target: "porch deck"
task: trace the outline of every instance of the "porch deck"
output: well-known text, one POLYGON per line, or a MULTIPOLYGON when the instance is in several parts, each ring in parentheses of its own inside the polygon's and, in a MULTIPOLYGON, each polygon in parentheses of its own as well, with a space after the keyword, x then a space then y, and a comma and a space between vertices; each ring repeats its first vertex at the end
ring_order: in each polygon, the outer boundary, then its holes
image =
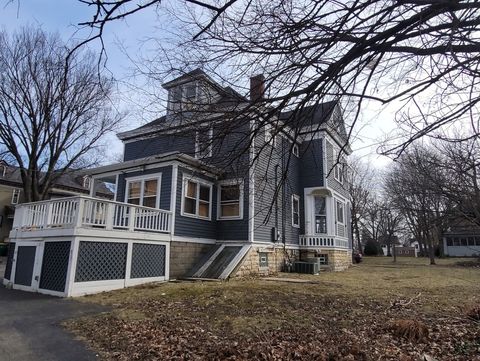
POLYGON ((16 208, 12 232, 36 232, 50 230, 70 230, 79 228, 84 229, 96 230, 136 232, 148 232, 170 234, 172 227, 172 215, 171 211, 152 208, 107 200, 83 196, 76 196, 67 198, 20 204, 16 208))

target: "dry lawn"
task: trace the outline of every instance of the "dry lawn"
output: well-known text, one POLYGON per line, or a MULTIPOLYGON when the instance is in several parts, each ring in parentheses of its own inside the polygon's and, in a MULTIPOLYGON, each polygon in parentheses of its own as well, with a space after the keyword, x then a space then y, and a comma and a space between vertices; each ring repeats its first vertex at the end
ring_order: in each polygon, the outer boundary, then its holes
POLYGON ((438 266, 429 266, 426 259, 400 258, 395 266, 390 258, 366 258, 365 262, 344 272, 322 274, 318 276, 281 274, 277 277, 305 279, 312 283, 296 283, 262 280, 234 280, 227 282, 186 282, 151 285, 85 297, 84 301, 111 305, 111 313, 70 321, 67 326, 90 345, 104 360, 289 360, 420 360, 426 354, 437 360, 480 360, 480 321, 468 317, 469 311, 480 305, 480 268, 455 266, 456 260, 440 260, 438 266))

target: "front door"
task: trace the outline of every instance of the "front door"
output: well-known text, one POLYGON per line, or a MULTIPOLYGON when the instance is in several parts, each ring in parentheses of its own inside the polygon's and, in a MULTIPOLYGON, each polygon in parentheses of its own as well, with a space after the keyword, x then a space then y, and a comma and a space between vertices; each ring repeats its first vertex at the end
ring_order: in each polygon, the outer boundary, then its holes
POLYGON ((15 254, 15 263, 13 279, 14 279, 14 288, 17 289, 29 291, 37 291, 38 289, 41 265, 41 242, 18 242, 15 254))

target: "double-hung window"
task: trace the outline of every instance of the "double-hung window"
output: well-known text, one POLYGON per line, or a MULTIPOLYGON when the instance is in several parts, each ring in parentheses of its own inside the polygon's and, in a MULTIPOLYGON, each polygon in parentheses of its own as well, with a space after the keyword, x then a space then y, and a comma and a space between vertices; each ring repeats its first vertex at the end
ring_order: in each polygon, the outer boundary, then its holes
POLYGON ((243 182, 239 180, 233 180, 231 181, 224 181, 219 184, 218 195, 219 202, 218 211, 218 219, 239 219, 243 218, 243 182))
POLYGON ((345 223, 344 218, 344 212, 345 208, 344 203, 340 202, 341 201, 336 200, 336 218, 337 222, 343 225, 345 223))
POLYGON ((160 176, 150 178, 127 180, 127 194, 126 198, 128 203, 138 205, 154 208, 159 208, 160 182, 160 176))
POLYGON ((333 170, 334 174, 334 178, 340 183, 343 184, 344 180, 344 167, 345 159, 342 157, 339 158, 337 152, 334 152, 333 155, 334 168, 333 170))
POLYGON ((195 136, 195 157, 198 159, 202 159, 212 157, 213 149, 213 129, 212 127, 206 128, 196 131, 195 136))
POLYGON ((21 190, 19 189, 14 189, 12 195, 11 205, 12 204, 14 204, 15 205, 19 203, 20 196, 21 190))
POLYGON ((183 184, 183 203, 182 214, 188 216, 206 219, 211 219, 211 196, 212 186, 208 184, 189 178, 185 178, 183 184))
POLYGON ((300 227, 300 199, 298 195, 292 195, 292 226, 297 228, 300 227))
POLYGON ((326 205, 326 197, 316 196, 314 198, 315 223, 315 233, 320 234, 326 234, 327 232, 327 228, 326 205))

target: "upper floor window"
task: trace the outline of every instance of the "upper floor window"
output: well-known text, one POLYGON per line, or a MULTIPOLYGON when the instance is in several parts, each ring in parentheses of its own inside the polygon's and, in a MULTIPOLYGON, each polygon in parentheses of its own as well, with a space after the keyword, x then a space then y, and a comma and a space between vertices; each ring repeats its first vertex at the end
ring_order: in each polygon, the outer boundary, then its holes
POLYGON ((14 189, 12 195, 11 205, 12 204, 17 204, 19 203, 21 190, 19 189, 14 189))
POLYGON ((189 102, 195 101, 197 96, 197 88, 196 83, 189 83, 184 86, 185 95, 185 99, 189 102))
POLYGON ((300 197, 297 195, 292 195, 292 226, 295 227, 300 227, 300 197))
POLYGON ((326 197, 316 196, 314 198, 315 229, 315 233, 326 234, 327 232, 327 228, 326 205, 326 197))
POLYGON ((126 197, 127 203, 149 207, 155 208, 159 208, 160 188, 160 177, 151 177, 153 178, 137 179, 127 180, 127 195, 126 197))
POLYGON ((218 219, 239 219, 243 218, 243 182, 235 180, 225 181, 220 183, 218 190, 219 207, 218 208, 218 219))
POLYGON ((267 123, 264 128, 265 130, 265 142, 272 145, 272 146, 276 146, 277 140, 277 135, 276 135, 274 127, 269 123, 267 123))
POLYGON ((297 144, 293 144, 292 149, 292 153, 297 157, 299 157, 300 156, 299 151, 299 146, 297 144))
POLYGON ((195 136, 195 156, 197 159, 201 159, 205 158, 212 157, 213 149, 213 128, 212 127, 208 128, 205 128, 201 130, 196 131, 195 136))
POLYGON ((183 198, 182 215, 192 216, 193 217, 202 218, 210 220, 211 218, 211 207, 212 185, 190 178, 185 178, 183 182, 183 198))
POLYGON ((344 224, 345 222, 345 218, 344 220, 345 214, 345 206, 343 202, 337 200, 335 201, 336 205, 336 221, 341 224, 344 224))
POLYGON ((334 151, 333 156, 333 161, 334 167, 333 169, 334 177, 339 183, 343 184, 344 182, 345 171, 344 167, 345 159, 342 157, 338 158, 338 153, 334 151))
POLYGON ((169 91, 169 110, 177 111, 185 108, 185 106, 188 108, 197 101, 197 83, 195 82, 185 84, 176 86, 169 91))

